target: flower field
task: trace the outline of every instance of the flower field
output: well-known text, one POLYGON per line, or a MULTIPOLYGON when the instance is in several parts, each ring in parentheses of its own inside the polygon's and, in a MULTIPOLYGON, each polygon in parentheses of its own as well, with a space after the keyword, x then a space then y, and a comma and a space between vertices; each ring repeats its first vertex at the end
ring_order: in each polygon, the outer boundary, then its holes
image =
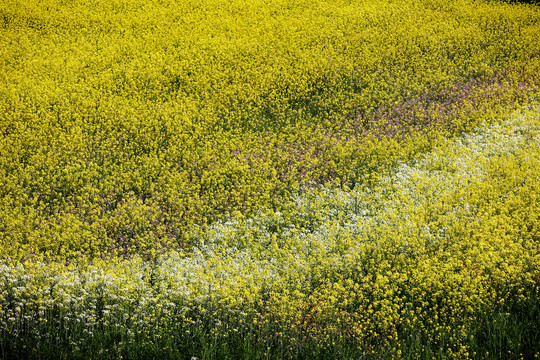
POLYGON ((319 0, 144 0, 4 0, 0 5, 0 359, 382 359, 530 359, 540 356, 540 7, 505 1, 378 0, 323 1, 319 0))

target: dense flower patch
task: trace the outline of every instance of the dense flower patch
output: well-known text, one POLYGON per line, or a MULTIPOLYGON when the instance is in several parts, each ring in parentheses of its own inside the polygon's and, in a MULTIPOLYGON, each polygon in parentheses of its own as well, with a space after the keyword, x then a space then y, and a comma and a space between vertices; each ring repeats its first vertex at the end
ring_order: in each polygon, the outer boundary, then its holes
POLYGON ((115 0, 109 1, 5 0, 0 9, 0 358, 267 358, 530 358, 540 355, 539 130, 538 99, 540 84, 540 11, 536 6, 493 1, 392 0, 346 1, 115 0))
POLYGON ((238 217, 216 223, 197 237, 191 254, 173 252, 149 262, 138 257, 72 265, 34 263, 3 265, 0 277, 1 340, 3 353, 33 356, 50 352, 72 357, 139 357, 154 356, 212 358, 236 357, 307 358, 409 357, 434 356, 489 358, 489 354, 529 358, 540 353, 538 323, 540 299, 540 227, 539 176, 540 118, 537 110, 532 114, 518 115, 498 125, 486 126, 471 134, 443 144, 413 164, 400 164, 374 188, 306 190, 281 212, 263 211, 252 217, 238 217))
POLYGON ((531 7, 479 2, 406 1, 330 2, 309 0, 299 3, 256 1, 105 1, 72 3, 10 0, 0 5, 2 79, 1 83, 0 225, 3 258, 51 260, 137 254, 149 259, 170 249, 187 249, 192 245, 187 235, 191 226, 209 224, 231 212, 251 213, 263 206, 279 210, 302 184, 353 186, 376 181, 386 166, 397 159, 405 160, 430 148, 436 139, 473 128, 479 121, 531 98, 538 90, 538 9, 531 7))

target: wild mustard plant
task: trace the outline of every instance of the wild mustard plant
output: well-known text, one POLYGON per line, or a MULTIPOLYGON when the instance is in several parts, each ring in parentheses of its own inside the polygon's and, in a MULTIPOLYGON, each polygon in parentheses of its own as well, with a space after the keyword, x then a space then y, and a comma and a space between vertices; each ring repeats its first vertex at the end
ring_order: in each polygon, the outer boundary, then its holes
POLYGON ((68 3, 8 0, 0 6, 2 18, 0 104, 2 143, 0 156, 2 243, 2 258, 57 260, 140 255, 149 259, 170 249, 187 250, 192 245, 188 234, 193 226, 206 226, 234 211, 249 215, 261 207, 280 210, 299 187, 307 184, 350 186, 375 183, 389 165, 427 150, 442 136, 454 135, 538 95, 538 8, 493 2, 389 1, 347 2, 305 1, 297 4, 252 0, 241 3, 217 0, 147 2, 128 0, 68 3))
POLYGON ((263 211, 252 217, 235 217, 214 224, 205 233, 198 232, 191 253, 170 252, 149 263, 138 257, 79 264, 34 263, 2 265, 1 280, 2 339, 4 355, 18 351, 31 357, 54 352, 55 346, 65 346, 65 356, 84 356, 84 347, 99 357, 122 356, 139 357, 160 354, 175 357, 192 356, 214 358, 232 356, 285 358, 338 356, 345 357, 405 357, 432 356, 483 358, 509 351, 512 356, 533 356, 538 350, 534 329, 530 338, 520 338, 536 323, 540 272, 538 240, 538 148, 540 141, 540 119, 536 110, 493 125, 485 125, 468 135, 447 141, 414 162, 399 165, 378 182, 377 188, 304 190, 283 212, 263 211))
POLYGON ((131 0, 62 2, 6 0, 0 6, 0 350, 0 358, 277 358, 532 358, 540 354, 539 303, 539 109, 525 106, 538 100, 539 8, 493 1, 281 1, 147 1, 131 0))

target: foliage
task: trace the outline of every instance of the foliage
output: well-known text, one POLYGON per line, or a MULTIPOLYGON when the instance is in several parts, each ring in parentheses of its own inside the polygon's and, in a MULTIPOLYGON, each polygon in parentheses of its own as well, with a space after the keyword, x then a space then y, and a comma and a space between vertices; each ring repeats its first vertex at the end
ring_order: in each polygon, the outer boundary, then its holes
POLYGON ((6 0, 0 5, 1 33, 0 127, 2 145, 0 152, 0 228, 3 258, 57 260, 115 255, 153 257, 170 249, 190 249, 188 233, 193 225, 207 225, 233 211, 249 214, 265 206, 279 211, 302 184, 350 186, 375 182, 396 159, 406 160, 431 147, 441 136, 451 136, 535 96, 538 91, 538 9, 473 1, 365 1, 355 2, 315 1, 147 1, 131 0, 63 2, 6 0))
POLYGON ((305 359, 532 358, 540 355, 540 216, 540 119, 537 104, 540 85, 540 13, 537 7, 490 1, 391 0, 335 1, 115 0, 109 1, 5 0, 0 7, 0 358, 52 358, 305 359))
POLYGON ((540 305, 540 276, 539 217, 540 116, 537 108, 534 113, 517 115, 501 124, 483 127, 469 135, 446 142, 412 164, 400 164, 374 188, 306 190, 281 212, 261 211, 254 217, 240 217, 217 223, 198 237, 191 254, 171 252, 150 263, 138 257, 67 265, 52 263, 3 264, 1 273, 0 328, 2 354, 19 354, 23 357, 44 357, 141 358, 163 356, 170 358, 420 358, 497 358, 501 356, 530 358, 540 354, 540 333, 536 331, 540 305))

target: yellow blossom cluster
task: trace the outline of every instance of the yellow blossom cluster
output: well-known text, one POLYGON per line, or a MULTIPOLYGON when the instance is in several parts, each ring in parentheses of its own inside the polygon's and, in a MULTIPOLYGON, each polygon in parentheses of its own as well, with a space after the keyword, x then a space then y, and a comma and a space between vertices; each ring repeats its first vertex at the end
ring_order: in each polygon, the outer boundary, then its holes
POLYGON ((540 299, 540 176, 540 112, 537 107, 443 143, 410 163, 399 163, 377 182, 377 187, 359 186, 354 189, 307 188, 281 211, 263 210, 249 217, 239 216, 215 223, 204 232, 198 231, 191 253, 170 252, 151 261, 136 257, 64 264, 32 262, 0 265, 0 338, 3 354, 19 354, 37 358, 61 348, 67 358, 89 356, 99 358, 192 357, 201 358, 417 358, 421 357, 450 358, 531 358, 540 353, 538 323, 540 299))
POLYGON ((490 0, 196 0, 5 0, 0 3, 0 359, 144 359, 148 358, 193 359, 469 359, 532 358, 540 356, 540 111, 538 104, 540 92, 540 10, 537 6, 490 0))
POLYGON ((300 186, 308 184, 350 186, 375 182, 389 165, 427 150, 442 136, 454 135, 538 95, 539 13, 536 7, 479 1, 358 1, 212 0, 194 1, 88 0, 69 2, 54 0, 4 0, 0 6, 0 226, 2 258, 56 260, 140 255, 148 260, 171 249, 188 250, 192 243, 188 235, 193 225, 206 226, 234 211, 247 215, 263 207, 281 210, 300 186))

